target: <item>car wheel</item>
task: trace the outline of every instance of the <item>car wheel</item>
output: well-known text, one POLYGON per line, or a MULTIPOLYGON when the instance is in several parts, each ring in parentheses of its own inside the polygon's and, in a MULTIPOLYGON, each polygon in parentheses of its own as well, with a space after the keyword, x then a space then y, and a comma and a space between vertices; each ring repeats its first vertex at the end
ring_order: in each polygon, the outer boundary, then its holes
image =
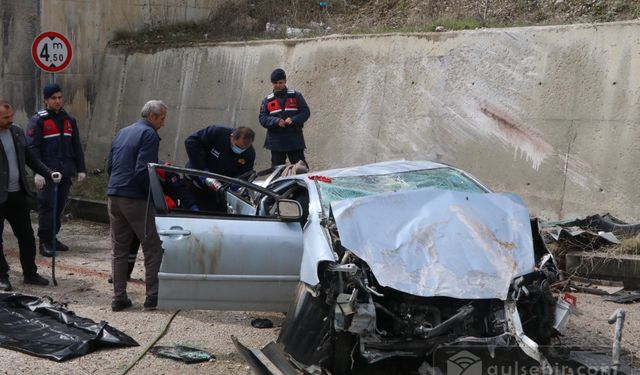
POLYGON ((295 360, 308 366, 313 365, 319 365, 331 371, 332 374, 341 374, 350 372, 352 365, 352 355, 356 340, 355 336, 346 332, 334 332, 332 326, 333 317, 332 308, 326 302, 326 298, 324 294, 314 297, 309 291, 304 283, 300 282, 296 290, 294 299, 288 310, 278 341, 284 346, 284 351, 291 355, 295 360))
POLYGON ((329 319, 330 309, 322 296, 314 297, 307 289, 304 283, 300 282, 296 288, 294 300, 290 305, 278 339, 279 343, 283 344, 285 352, 289 354, 297 361, 307 365, 318 364, 327 355, 326 350, 322 350, 326 345, 325 343, 329 337, 330 324, 329 319))
POLYGON ((524 303, 519 304, 518 309, 521 315, 523 322, 523 329, 525 334, 542 346, 550 343, 551 339, 554 335, 555 301, 554 297, 547 283, 543 282, 536 293, 532 293, 532 298, 524 303))

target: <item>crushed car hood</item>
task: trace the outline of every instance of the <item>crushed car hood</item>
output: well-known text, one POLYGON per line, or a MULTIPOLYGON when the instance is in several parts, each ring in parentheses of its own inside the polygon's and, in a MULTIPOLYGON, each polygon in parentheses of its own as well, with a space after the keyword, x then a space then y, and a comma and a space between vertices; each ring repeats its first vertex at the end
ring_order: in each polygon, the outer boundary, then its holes
POLYGON ((443 296, 470 299, 506 299, 510 284, 515 277, 531 272, 534 268, 534 256, 531 226, 528 211, 521 198, 512 194, 498 193, 470 193, 429 188, 398 192, 332 202, 331 206, 342 245, 366 262, 381 285, 422 297, 443 296))

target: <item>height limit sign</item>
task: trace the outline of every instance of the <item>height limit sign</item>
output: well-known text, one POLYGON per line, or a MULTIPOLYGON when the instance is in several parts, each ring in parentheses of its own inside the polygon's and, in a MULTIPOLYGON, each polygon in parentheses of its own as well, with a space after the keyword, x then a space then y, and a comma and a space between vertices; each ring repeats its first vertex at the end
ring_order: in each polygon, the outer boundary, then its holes
POLYGON ((70 63, 72 55, 72 50, 71 45, 66 37, 59 33, 50 31, 39 34, 33 41, 31 51, 34 62, 43 70, 47 72, 54 73, 64 70, 70 63))

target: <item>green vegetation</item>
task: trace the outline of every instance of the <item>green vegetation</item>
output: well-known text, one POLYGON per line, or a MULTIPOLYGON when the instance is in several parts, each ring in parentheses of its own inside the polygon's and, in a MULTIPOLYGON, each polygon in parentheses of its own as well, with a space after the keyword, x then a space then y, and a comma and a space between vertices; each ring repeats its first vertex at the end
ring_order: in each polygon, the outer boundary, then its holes
POLYGON ((438 31, 474 29, 485 27, 507 27, 619 21, 637 19, 640 15, 640 2, 633 0, 483 0, 472 1, 452 0, 431 1, 417 0, 367 0, 329 1, 329 7, 321 10, 316 0, 283 0, 261 1, 227 0, 211 8, 208 19, 204 22, 167 25, 159 25, 134 32, 130 31, 117 31, 112 41, 114 45, 135 46, 169 46, 208 42, 285 38, 287 27, 296 28, 295 37, 305 36, 310 37, 329 34, 352 34, 402 32, 434 32, 438 26, 438 31))
POLYGON ((385 26, 352 30, 350 34, 368 34, 391 33, 402 33, 425 32, 433 32, 438 31, 437 28, 442 27, 445 31, 454 30, 468 30, 480 28, 480 22, 475 19, 467 19, 455 20, 437 20, 426 24, 414 25, 409 25, 398 27, 393 27, 385 26))
POLYGON ((71 187, 70 196, 73 197, 97 200, 101 200, 103 201, 107 199, 107 194, 106 196, 108 177, 106 173, 102 173, 98 175, 88 174, 84 182, 78 183, 74 177, 73 182, 71 187))

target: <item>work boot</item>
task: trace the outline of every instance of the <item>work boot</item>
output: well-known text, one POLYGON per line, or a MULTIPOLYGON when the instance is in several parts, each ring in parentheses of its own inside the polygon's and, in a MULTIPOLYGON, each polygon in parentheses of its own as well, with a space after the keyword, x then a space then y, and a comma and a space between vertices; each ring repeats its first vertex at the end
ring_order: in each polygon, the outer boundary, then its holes
POLYGON ((24 283, 27 284, 45 286, 49 285, 49 280, 43 277, 36 273, 33 274, 28 276, 26 274, 24 277, 24 283))
POLYGON ((116 299, 112 300, 111 306, 113 312, 121 311, 132 306, 132 301, 128 298, 126 297, 122 299, 116 299))
POLYGON ((48 257, 52 257, 54 252, 53 251, 51 244, 46 242, 40 241, 39 247, 39 251, 42 256, 48 257))
POLYGON ((69 251, 69 247, 58 240, 56 238, 56 251, 69 251))
POLYGON ((149 311, 156 310, 158 297, 156 296, 147 296, 143 305, 143 310, 145 311, 149 311))
POLYGON ((12 290, 12 286, 9 280, 9 277, 7 276, 3 276, 5 277, 0 277, 0 290, 6 291, 10 291, 12 290))

